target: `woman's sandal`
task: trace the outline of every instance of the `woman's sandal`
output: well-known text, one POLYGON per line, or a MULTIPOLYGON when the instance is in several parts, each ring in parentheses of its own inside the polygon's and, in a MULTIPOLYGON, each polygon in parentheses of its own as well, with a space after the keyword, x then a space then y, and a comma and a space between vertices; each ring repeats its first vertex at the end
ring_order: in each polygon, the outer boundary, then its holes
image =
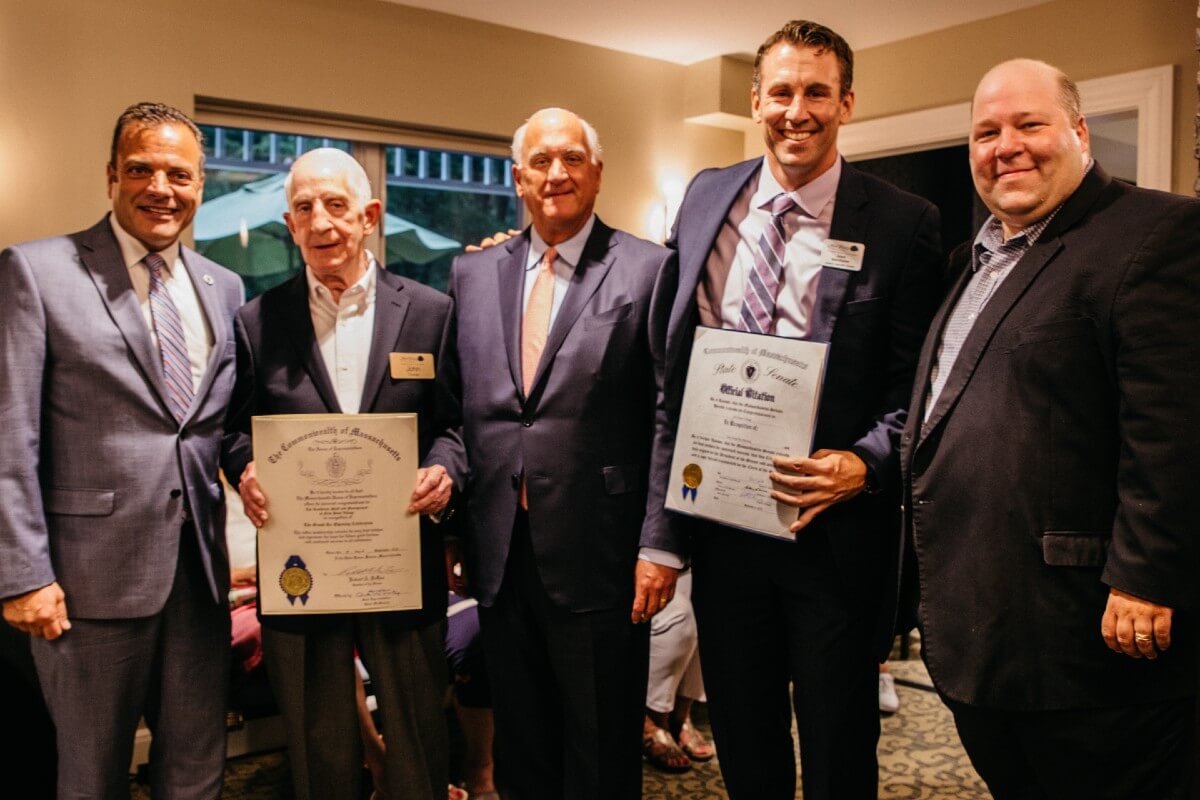
POLYGON ((692 761, 703 762, 711 760, 715 755, 715 747, 692 723, 689 718, 684 720, 678 738, 680 748, 692 761))
POLYGON ((674 773, 682 773, 691 769, 691 762, 688 756, 678 745, 667 730, 660 728, 655 728, 654 733, 648 736, 644 736, 642 744, 644 757, 653 766, 664 771, 674 773))

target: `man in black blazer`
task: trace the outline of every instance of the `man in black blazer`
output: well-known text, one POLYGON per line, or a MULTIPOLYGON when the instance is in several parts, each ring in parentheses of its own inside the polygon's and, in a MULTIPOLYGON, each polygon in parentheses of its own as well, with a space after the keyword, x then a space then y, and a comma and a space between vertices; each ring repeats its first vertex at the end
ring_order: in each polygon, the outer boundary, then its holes
POLYGON ((922 351, 902 453, 908 509, 904 519, 919 561, 924 656, 935 684, 952 711, 967 752, 996 798, 1172 798, 1180 796, 1190 762, 1196 670, 1191 613, 1195 606, 1200 495, 1188 465, 1200 446, 1200 370, 1195 351, 1200 335, 1200 202, 1115 182, 1091 159, 1088 132, 1074 84, 1056 68, 1020 59, 998 65, 983 78, 973 100, 970 159, 976 189, 992 213, 973 243, 955 250, 951 264, 963 273, 936 319, 922 351))
POLYGON ((467 574, 477 598, 496 721, 497 766, 515 798, 637 798, 641 792, 640 731, 647 679, 648 625, 639 625, 663 607, 673 594, 679 546, 671 535, 642 536, 657 384, 648 331, 653 287, 661 269, 675 260, 668 250, 606 226, 592 212, 603 172, 600 145, 594 130, 569 110, 547 108, 534 114, 513 136, 514 181, 533 221, 530 229, 501 245, 456 259, 449 288, 457 306, 455 349, 460 365, 464 440, 470 465, 467 511, 467 574))
MULTIPOLYGON (((360 165, 341 150, 322 148, 296 159, 289 175, 287 224, 306 264, 305 272, 245 305, 236 320, 238 368, 223 463, 227 476, 240 476, 239 490, 251 521, 261 527, 270 509, 255 476, 249 423, 253 414, 418 413, 419 456, 429 467, 420 469, 409 513, 439 514, 446 508, 453 486, 466 478, 459 437, 445 428, 454 414, 439 380, 399 378, 388 370, 390 353, 432 353, 439 363, 452 326, 451 302, 447 296, 383 270, 365 248, 364 239, 379 223, 382 210, 360 165)), ((441 702, 447 682, 443 643, 447 593, 443 546, 437 525, 423 516, 420 534, 423 608, 405 612, 263 617, 263 645, 272 687, 285 718, 296 798, 305 800, 359 796, 363 755, 355 706, 355 648, 371 675, 386 740, 385 773, 389 787, 406 797, 444 800, 448 778, 448 747, 441 702)))
POLYGON ((900 543, 898 532, 898 447, 919 346, 940 296, 939 214, 931 204, 857 171, 838 157, 837 127, 851 119, 852 54, 844 39, 822 25, 796 20, 768 38, 758 52, 751 98, 754 118, 763 127, 765 158, 700 173, 688 188, 669 244, 679 251, 678 271, 666 273, 659 291, 674 296, 667 327, 665 397, 657 435, 647 533, 671 530, 690 536, 695 573, 693 593, 710 715, 730 798, 793 797, 796 777, 788 689, 798 722, 805 798, 872 798, 876 796, 877 668, 892 640, 900 543), (773 539, 661 511, 695 326, 738 328, 760 237, 772 222, 770 205, 784 194, 797 206, 780 212, 784 249, 781 283, 765 333, 831 343, 811 457, 775 460, 775 471, 763 476, 763 491, 797 507, 796 542, 773 539), (854 270, 829 267, 820 252, 829 239, 857 245, 864 257, 854 270))

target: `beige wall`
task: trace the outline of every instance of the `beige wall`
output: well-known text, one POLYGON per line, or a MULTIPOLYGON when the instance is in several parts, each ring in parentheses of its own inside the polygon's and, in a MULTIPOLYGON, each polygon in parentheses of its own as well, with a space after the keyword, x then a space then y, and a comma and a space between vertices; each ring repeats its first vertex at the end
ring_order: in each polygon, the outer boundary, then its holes
POLYGON ((161 100, 191 111, 196 95, 507 136, 533 109, 558 104, 577 110, 596 125, 606 148, 606 167, 598 211, 609 222, 642 235, 663 174, 687 177, 701 166, 736 161, 741 155, 741 135, 684 123, 684 67, 514 30, 372 0, 103 0, 0 0, 0 245, 90 225, 107 209, 103 172, 113 120, 127 104, 146 99, 161 100))
POLYGON ((1197 58, 1195 47, 1197 0, 1059 0, 1025 10, 862 51, 856 54, 856 121, 970 100, 977 81, 991 65, 1012 57, 1033 57, 1054 63, 1078 81, 1168 64, 1175 65, 1174 104, 1173 191, 1190 194, 1198 170, 1193 156, 1197 58))
MULTIPOLYGON (((663 176, 689 177, 697 168, 738 161, 747 141, 751 153, 761 152, 759 135, 683 122, 686 116, 705 112, 694 108, 697 90, 687 68, 520 31, 371 0, 107 0, 0 0, 0 245, 90 225, 106 209, 103 170, 113 119, 130 102, 155 98, 191 111, 196 95, 506 136, 533 108, 553 104, 574 108, 597 125, 606 146, 606 167, 599 211, 609 222, 642 235, 663 176)), ((858 120, 967 100, 981 72, 996 61, 1019 55, 1049 59, 1080 80, 1168 63, 1175 65, 1174 188, 1189 193, 1196 173, 1192 149, 1195 0, 1058 0, 1019 12, 859 52, 856 82, 858 120)), ((714 112, 724 110, 730 88, 723 83, 711 93, 714 112)))

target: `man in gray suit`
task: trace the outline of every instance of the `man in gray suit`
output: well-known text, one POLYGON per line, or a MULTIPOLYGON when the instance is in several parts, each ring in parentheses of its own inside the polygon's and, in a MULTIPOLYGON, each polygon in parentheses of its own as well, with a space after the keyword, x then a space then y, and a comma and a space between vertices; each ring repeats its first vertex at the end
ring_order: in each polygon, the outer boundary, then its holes
POLYGON ((680 546, 668 536, 651 540, 640 536, 645 507, 656 388, 649 319, 656 276, 673 255, 667 250, 606 226, 592 212, 603 169, 595 130, 569 111, 545 108, 518 129, 513 141, 514 181, 532 219, 532 228, 501 245, 456 259, 449 289, 456 300, 457 332, 454 341, 460 368, 464 439, 469 463, 467 573, 479 602, 485 651, 495 704, 497 760, 516 798, 625 798, 641 796, 640 731, 647 676, 648 626, 637 625, 662 609, 673 593, 680 546))
POLYGON ((137 722, 144 715, 152 730, 151 789, 155 798, 216 798, 220 794, 224 755, 229 633, 223 494, 216 473, 223 421, 234 378, 233 315, 243 298, 240 278, 178 244, 201 199, 204 181, 201 133, 184 113, 162 104, 142 103, 127 109, 117 122, 107 174, 112 213, 87 231, 12 246, 0 253, 0 293, 7 301, 0 323, 0 406, 6 413, 0 436, 0 593, 5 621, 31 635, 39 679, 57 729, 59 797, 128 798, 127 774, 137 722))

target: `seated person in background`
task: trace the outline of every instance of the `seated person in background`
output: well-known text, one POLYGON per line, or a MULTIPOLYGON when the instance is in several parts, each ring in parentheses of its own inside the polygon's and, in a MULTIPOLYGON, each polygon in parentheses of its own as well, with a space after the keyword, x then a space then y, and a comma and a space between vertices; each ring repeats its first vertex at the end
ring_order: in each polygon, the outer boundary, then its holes
POLYGON ((666 771, 681 772, 690 769, 692 761, 708 761, 716 754, 713 746, 692 724, 690 712, 694 700, 704 701, 704 689, 700 663, 695 619, 691 601, 691 572, 679 575, 674 598, 651 621, 649 673, 643 734, 643 753, 651 764, 666 771))

